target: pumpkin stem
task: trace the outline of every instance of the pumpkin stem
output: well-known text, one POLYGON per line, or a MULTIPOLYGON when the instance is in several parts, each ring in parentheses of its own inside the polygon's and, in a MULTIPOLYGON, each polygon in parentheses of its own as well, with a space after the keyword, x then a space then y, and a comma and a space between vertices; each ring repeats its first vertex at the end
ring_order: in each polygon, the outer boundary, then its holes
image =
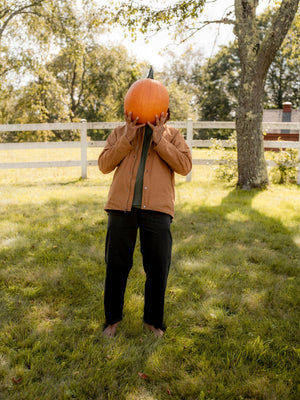
POLYGON ((147 78, 154 79, 154 72, 152 67, 150 64, 150 67, 147 78))

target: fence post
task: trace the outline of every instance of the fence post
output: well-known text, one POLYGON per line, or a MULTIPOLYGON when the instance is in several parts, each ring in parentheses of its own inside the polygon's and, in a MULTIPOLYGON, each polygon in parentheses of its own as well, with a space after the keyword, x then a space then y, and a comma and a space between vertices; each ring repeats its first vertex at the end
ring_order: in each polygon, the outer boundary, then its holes
MULTIPOLYGON (((187 132, 186 141, 189 147, 191 152, 192 152, 192 148, 193 134, 193 120, 190 118, 188 118, 187 123, 187 132)), ((192 176, 192 172, 190 172, 186 177, 186 182, 191 182, 192 176)))
POLYGON ((81 142, 81 177, 82 179, 86 179, 87 177, 87 121, 84 119, 81 120, 82 126, 80 130, 81 142))

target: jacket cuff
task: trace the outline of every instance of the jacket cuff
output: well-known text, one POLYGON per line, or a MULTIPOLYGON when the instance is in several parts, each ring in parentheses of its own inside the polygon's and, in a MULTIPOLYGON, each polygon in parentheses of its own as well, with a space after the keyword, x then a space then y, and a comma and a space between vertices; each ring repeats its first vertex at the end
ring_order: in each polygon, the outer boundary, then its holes
POLYGON ((128 136, 125 135, 121 136, 120 141, 120 145, 121 147, 125 147, 126 149, 131 148, 133 147, 131 143, 127 137, 128 136))
POLYGON ((155 143, 154 149, 160 150, 158 149, 165 147, 164 142, 165 142, 167 141, 163 138, 163 134, 162 134, 157 144, 155 143))

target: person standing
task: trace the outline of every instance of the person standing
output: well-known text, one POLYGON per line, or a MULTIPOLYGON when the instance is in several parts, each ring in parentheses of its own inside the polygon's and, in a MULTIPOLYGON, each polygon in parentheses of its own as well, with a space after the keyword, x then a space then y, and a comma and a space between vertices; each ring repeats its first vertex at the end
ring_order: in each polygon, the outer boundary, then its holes
POLYGON ((108 219, 105 249, 106 272, 104 298, 104 304, 106 323, 103 335, 114 336, 118 325, 122 319, 123 315, 124 297, 128 276, 133 264, 133 256, 138 230, 139 233, 143 265, 146 274, 143 323, 157 336, 163 336, 165 328, 163 323, 165 294, 171 260, 172 238, 170 227, 174 214, 175 190, 175 173, 186 176, 192 169, 192 158, 190 150, 179 130, 166 124, 169 117, 169 112, 156 117, 156 123, 138 124, 138 117, 132 122, 132 115, 129 111, 125 116, 125 124, 114 129, 109 136, 105 146, 98 159, 98 165, 101 172, 105 174, 115 171, 105 207, 108 214, 108 219))

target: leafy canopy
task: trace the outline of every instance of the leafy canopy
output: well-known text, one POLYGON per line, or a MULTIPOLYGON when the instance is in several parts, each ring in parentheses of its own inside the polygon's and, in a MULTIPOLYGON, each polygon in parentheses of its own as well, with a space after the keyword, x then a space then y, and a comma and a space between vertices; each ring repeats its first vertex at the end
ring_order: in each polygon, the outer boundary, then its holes
POLYGON ((138 1, 115 2, 115 7, 113 10, 109 5, 102 6, 99 10, 99 14, 103 19, 103 15, 105 15, 104 22, 111 24, 118 24, 128 29, 132 34, 134 39, 139 31, 144 34, 148 32, 157 32, 163 28, 168 28, 175 27, 177 35, 178 34, 182 33, 182 29, 188 27, 188 29, 195 28, 195 24, 203 10, 206 0, 192 1, 194 0, 172 2, 171 5, 162 4, 160 1, 154 0, 150 8, 149 2, 138 1))

